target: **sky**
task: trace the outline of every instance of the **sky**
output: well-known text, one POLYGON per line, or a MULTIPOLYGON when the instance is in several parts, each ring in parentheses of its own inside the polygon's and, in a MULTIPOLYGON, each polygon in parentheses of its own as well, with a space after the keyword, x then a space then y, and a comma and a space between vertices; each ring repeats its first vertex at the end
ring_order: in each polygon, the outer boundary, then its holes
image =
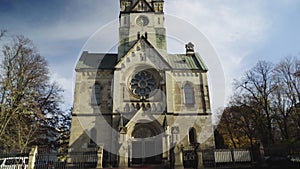
MULTIPOLYGON (((233 91, 232 86, 233 79, 237 79, 241 77, 243 73, 255 65, 258 60, 262 60, 271 61, 275 63, 288 56, 292 56, 299 57, 300 49, 300 0, 274 0, 270 1, 258 0, 165 0, 165 10, 167 26, 166 24, 167 31, 172 29, 174 25, 168 23, 168 18, 177 18, 183 20, 189 24, 194 26, 208 40, 215 51, 220 64, 215 64, 211 62, 209 56, 204 56, 204 61, 208 62, 207 66, 212 73, 216 68, 223 71, 219 76, 225 76, 225 98, 229 98, 233 91)), ((86 47, 87 41, 98 31, 110 26, 114 27, 119 15, 119 0, 15 0, 0 0, 0 29, 6 29, 9 35, 24 35, 33 41, 41 55, 45 57, 48 62, 51 73, 51 79, 57 81, 64 90, 64 98, 65 102, 64 107, 72 107, 73 95, 74 67, 80 54, 86 47)), ((99 46, 99 51, 108 49, 104 49, 106 41, 113 42, 117 42, 118 29, 111 29, 115 36, 107 36, 93 43, 96 47, 99 46)), ((168 45, 169 53, 174 53, 180 51, 184 52, 184 48, 180 49, 168 45)), ((218 72, 209 75, 211 79, 218 79, 218 72)), ((211 93, 215 96, 219 94, 218 90, 211 89, 211 93)), ((191 39, 181 39, 186 43, 191 39)), ((221 106, 219 102, 214 108, 221 106)), ((196 49, 201 55, 201 51, 196 49)))

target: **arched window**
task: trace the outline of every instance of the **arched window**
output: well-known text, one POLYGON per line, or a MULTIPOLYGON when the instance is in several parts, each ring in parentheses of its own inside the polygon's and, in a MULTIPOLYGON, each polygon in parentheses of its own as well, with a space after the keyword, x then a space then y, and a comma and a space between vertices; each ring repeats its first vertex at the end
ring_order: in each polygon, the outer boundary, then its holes
POLYGON ((196 136, 196 132, 195 127, 194 129, 193 127, 189 129, 189 143, 191 144, 195 144, 197 141, 196 136))
POLYGON ((188 83, 184 85, 184 100, 185 104, 192 105, 190 104, 194 104, 195 100, 194 99, 194 90, 191 84, 188 83))
POLYGON ((101 101, 101 89, 100 85, 96 83, 97 84, 94 84, 92 92, 92 102, 91 100, 92 105, 100 105, 101 101))

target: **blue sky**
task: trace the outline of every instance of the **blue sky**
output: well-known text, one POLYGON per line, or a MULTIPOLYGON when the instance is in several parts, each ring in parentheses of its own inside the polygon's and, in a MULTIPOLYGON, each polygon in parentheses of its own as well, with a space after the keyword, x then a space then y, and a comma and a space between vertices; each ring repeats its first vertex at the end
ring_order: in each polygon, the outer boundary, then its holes
MULTIPOLYGON (((285 57, 290 55, 299 57, 300 49, 300 1, 296 0, 274 0, 270 1, 258 0, 165 0, 165 13, 182 19, 195 26, 199 31, 203 33, 214 47, 223 68, 226 82, 226 97, 230 96, 232 87, 231 84, 233 79, 241 76, 243 72, 249 69, 259 60, 265 60, 277 62, 285 57)), ((0 0, 0 29, 7 29, 10 35, 17 35, 22 34, 31 39, 37 47, 40 53, 48 60, 51 72, 52 79, 57 81, 65 90, 65 95, 66 107, 72 106, 72 88, 74 67, 80 53, 86 41, 100 28, 114 20, 118 19, 119 13, 119 0, 53 0, 49 1, 43 0, 0 0)), ((104 37, 111 41, 117 41, 118 30, 115 30, 115 37, 104 37)), ((209 62, 208 67, 213 71, 214 65, 209 62)), ((174 52, 172 47, 169 47, 170 53, 174 52)), ((98 43, 100 49, 102 45, 103 41, 98 43)), ((209 60, 209 56, 205 56, 204 60, 209 60)), ((189 41, 189 39, 185 39, 182 41, 189 41)))

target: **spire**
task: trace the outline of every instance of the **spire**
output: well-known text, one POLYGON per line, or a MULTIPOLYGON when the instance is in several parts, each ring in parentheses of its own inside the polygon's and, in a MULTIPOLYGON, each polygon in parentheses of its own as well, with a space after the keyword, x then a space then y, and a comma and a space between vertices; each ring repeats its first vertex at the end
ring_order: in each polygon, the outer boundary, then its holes
POLYGON ((167 130, 168 126, 167 117, 165 113, 163 121, 163 125, 162 126, 164 130, 167 130))
POLYGON ((122 114, 121 115, 119 120, 118 129, 119 127, 119 132, 124 126, 124 122, 122 114))

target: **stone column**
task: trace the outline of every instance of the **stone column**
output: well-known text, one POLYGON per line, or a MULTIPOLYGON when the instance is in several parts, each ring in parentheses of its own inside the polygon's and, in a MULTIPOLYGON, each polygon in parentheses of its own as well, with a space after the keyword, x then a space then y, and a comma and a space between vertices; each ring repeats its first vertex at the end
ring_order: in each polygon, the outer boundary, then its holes
POLYGON ((179 149, 177 146, 176 150, 178 151, 175 151, 175 169, 184 169, 183 162, 183 153, 181 147, 179 149))
POLYGON ((128 146, 123 145, 120 147, 119 154, 119 167, 128 167, 128 146))
POLYGON ((99 145, 97 153, 98 160, 97 161, 97 168, 102 168, 103 154, 103 145, 99 145))
POLYGON ((128 167, 128 143, 126 139, 127 128, 126 130, 125 126, 122 130, 124 132, 120 132, 119 144, 121 144, 119 151, 119 167, 128 167))
POLYGON ((201 151, 199 151, 197 152, 198 158, 198 169, 204 169, 203 160, 203 155, 201 151))
POLYGON ((163 146, 162 150, 163 152, 163 163, 166 167, 168 165, 168 161, 170 161, 169 152, 170 154, 169 150, 170 152, 170 146, 169 137, 170 136, 166 135, 162 138, 163 146))
POLYGON ((38 146, 34 146, 33 148, 32 146, 30 153, 29 154, 28 169, 34 169, 36 158, 38 151, 38 146))

